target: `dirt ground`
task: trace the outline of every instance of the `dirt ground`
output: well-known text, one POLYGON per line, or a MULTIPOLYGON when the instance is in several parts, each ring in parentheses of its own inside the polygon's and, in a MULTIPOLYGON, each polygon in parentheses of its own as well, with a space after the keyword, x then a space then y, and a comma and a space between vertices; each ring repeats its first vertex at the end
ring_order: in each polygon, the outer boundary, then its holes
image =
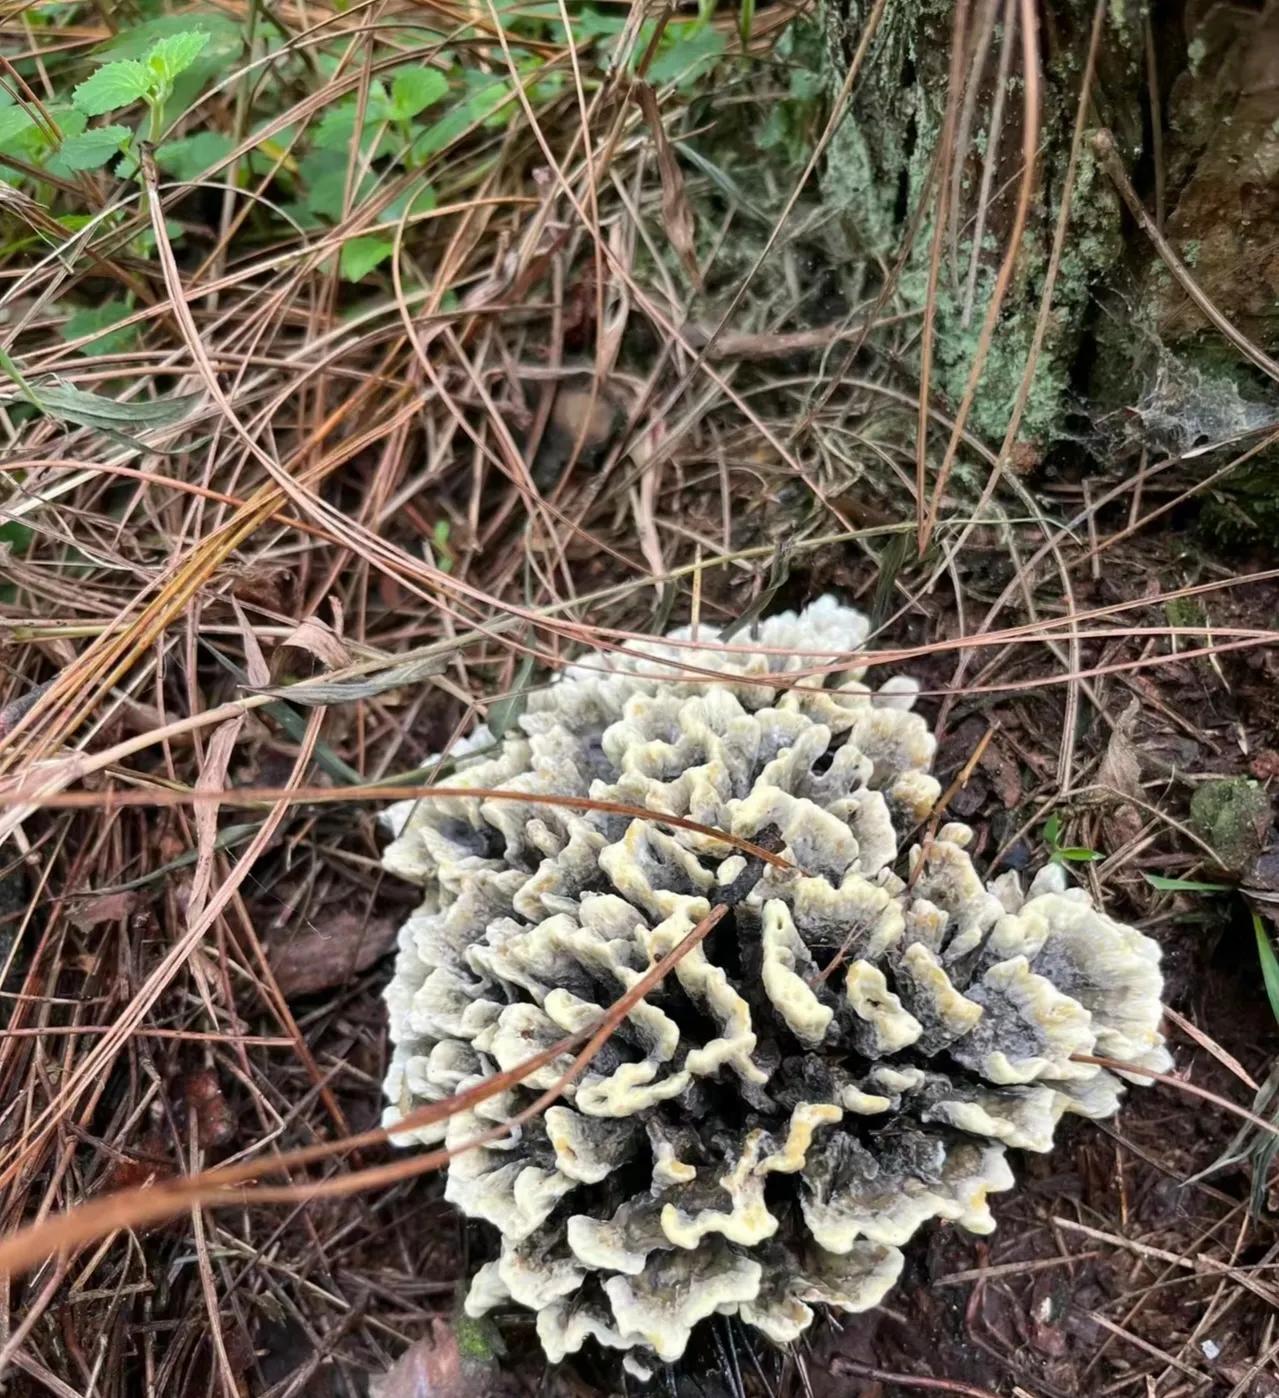
MULTIPOLYGON (((1277 1394, 1275 1201, 1264 1138, 1219 1106, 1157 1086, 1134 1088, 1115 1122, 1071 1125, 1050 1157, 1018 1156, 1019 1189, 995 1200, 999 1231, 986 1240, 937 1224, 909 1250, 908 1273, 885 1305, 865 1316, 824 1323, 784 1361, 726 1322, 701 1342, 710 1350, 656 1392, 892 1395, 929 1390, 964 1394, 1277 1394)), ((264 853, 223 941, 158 1000, 83 1115, 64 1123, 38 1177, 89 1196, 258 1149, 265 1133, 295 1144, 375 1125, 386 1045, 381 999, 390 933, 415 896, 378 872, 374 819, 319 807, 298 811, 264 853), (230 1028, 211 1039, 181 1037, 208 995, 230 1028), (253 971, 261 948, 275 985, 253 971)), ((45 1392, 52 1376, 108 1369, 172 1394, 208 1391, 210 1294, 217 1298, 225 1364, 257 1393, 323 1395, 357 1392, 452 1307, 472 1254, 492 1245, 485 1228, 462 1224, 429 1175, 374 1192, 276 1210, 217 1210, 108 1243, 60 1271, 46 1272, 17 1391, 45 1392)), ((1073 867, 1111 910, 1158 937, 1164 949, 1178 1077, 1239 1106, 1273 1087, 1277 1034, 1242 897, 1154 891, 1145 875, 1221 877, 1181 829, 1196 778, 1272 772, 1274 649, 1170 660, 1167 637, 1081 641, 1075 669, 1112 671, 1079 684, 1087 703, 1072 757, 1081 795, 1066 804, 1070 843, 1107 854, 1073 867), (1099 794, 1107 752, 1136 751, 1129 791, 1099 794), (1160 663, 1125 672, 1114 667, 1144 657, 1160 663)), ((995 733, 949 809, 976 828, 981 856, 1024 868, 1043 858, 1037 806, 1054 800, 1071 685, 1050 682, 1003 693, 949 693, 957 656, 940 651, 903 666, 933 692, 926 710, 945 717, 937 772, 946 785, 962 772, 987 728, 995 733)), ((53 1025, 109 1024, 154 968, 190 894, 191 866, 145 884, 68 901, 54 977, 33 956, 10 1025, 28 1024, 37 1006, 50 1038, 30 1070, 69 1070, 53 1025)), ((122 811, 113 823, 110 850, 85 840, 85 816, 64 816, 34 841, 61 839, 89 888, 97 859, 133 876, 161 850, 178 856, 182 814, 122 811)), ((594 1355, 549 1376, 525 1322, 503 1326, 507 1355, 486 1391, 585 1394, 622 1391, 594 1355)), ((878 575, 847 546, 792 574, 776 606, 832 589, 866 600, 878 575)), ((1078 612, 1145 598, 1151 547, 1116 548, 1099 580, 1085 577, 1074 596, 1078 612)), ((1279 600, 1272 580, 1210 594, 1211 624, 1224 630, 1264 626, 1279 600)), ((934 598, 912 607, 880 644, 931 645, 960 633, 954 605, 934 598)), ((958 580, 971 609, 997 595, 1008 565, 976 542, 958 580)), ((984 666, 1006 687, 1053 671, 1040 650, 980 659, 968 688, 982 688, 984 666)), ((264 727, 243 783, 279 782, 291 761, 279 735, 264 727)), ((428 752, 454 718, 449 712, 413 731, 409 751, 428 752)), ((330 1178, 389 1157, 377 1147, 325 1165, 330 1178)), ((1164 624, 1163 608, 1142 605, 1123 620, 1130 629, 1164 624)))

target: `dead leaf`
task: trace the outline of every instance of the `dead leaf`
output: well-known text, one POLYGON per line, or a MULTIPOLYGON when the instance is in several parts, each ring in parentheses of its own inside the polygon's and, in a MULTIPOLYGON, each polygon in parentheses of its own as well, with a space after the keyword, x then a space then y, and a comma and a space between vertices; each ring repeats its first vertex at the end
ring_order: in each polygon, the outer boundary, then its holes
POLYGON ((319 924, 312 923, 305 931, 281 936, 267 944, 267 955, 281 992, 287 998, 315 993, 342 984, 367 969, 395 946, 396 924, 388 918, 366 918, 349 911, 339 911, 319 924))
POLYGON ((352 658, 346 646, 332 628, 318 617, 311 617, 304 620, 281 642, 282 646, 305 650, 329 669, 339 669, 350 665, 352 658))
POLYGON ((462 1354, 454 1328, 446 1321, 438 1317, 431 1320, 432 1333, 409 1347, 385 1375, 369 1383, 370 1398, 495 1398, 500 1391, 497 1365, 491 1360, 462 1354))
POLYGON ((72 904, 69 913, 70 922, 82 933, 104 923, 121 921, 134 911, 137 901, 136 895, 130 892, 118 891, 90 898, 82 903, 72 904))
MULTIPOLYGON (((1133 741, 1133 735, 1141 706, 1135 698, 1115 723, 1097 774, 1097 784, 1121 796, 1140 797, 1141 762, 1133 741)), ((1142 828, 1143 818, 1139 809, 1127 801, 1107 809, 1102 818, 1107 848, 1112 851, 1121 849, 1137 836, 1142 828)))
POLYGON ((1116 721, 1097 775, 1097 784, 1108 787, 1118 794, 1130 796, 1140 796, 1141 763, 1132 740, 1132 735, 1141 706, 1135 698, 1121 717, 1116 721))
POLYGON ((117 1156, 101 1179, 95 1192, 108 1193, 131 1188, 137 1188, 174 1175, 176 1171, 171 1159, 171 1147, 167 1138, 159 1131, 152 1129, 147 1131, 128 1153, 117 1156))
POLYGON ((245 671, 251 684, 260 686, 270 683, 270 672, 257 637, 242 608, 236 598, 232 594, 230 602, 240 629, 245 655, 245 671))
MULTIPOLYGON (((199 802, 193 807, 192 818, 196 829, 197 857, 187 904, 187 916, 193 920, 200 915, 209 892, 217 833, 218 804, 214 802, 199 802)), ((218 727, 210 738, 195 786, 198 791, 223 792, 226 788, 227 771, 234 746, 244 722, 244 715, 239 715, 218 727)))
POLYGON ((662 190, 662 215, 666 233, 696 287, 701 287, 701 273, 695 251, 695 226, 691 207, 687 198, 682 170, 664 128, 654 90, 648 83, 636 81, 633 88, 655 145, 662 190))
POLYGON ((995 793, 1006 810, 1014 810, 1021 804, 1023 793, 1020 768, 1017 762, 996 739, 989 744, 981 756, 980 765, 986 774, 995 793))

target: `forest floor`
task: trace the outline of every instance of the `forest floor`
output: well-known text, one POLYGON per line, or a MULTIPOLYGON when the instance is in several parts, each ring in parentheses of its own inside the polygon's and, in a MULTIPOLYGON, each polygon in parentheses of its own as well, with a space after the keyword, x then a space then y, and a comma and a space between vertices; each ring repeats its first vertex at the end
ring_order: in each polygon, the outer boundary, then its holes
POLYGON ((874 648, 922 684, 950 814, 975 828, 979 859, 1007 869, 1063 860, 1108 911, 1161 941, 1177 1081, 1133 1088, 1114 1121, 1069 1125, 1050 1156, 1021 1155, 990 1239, 938 1224, 914 1242, 903 1281, 873 1313, 820 1323, 785 1356, 725 1323, 652 1391, 696 1395, 981 1395, 1279 1398, 1279 965, 1272 950, 1279 872, 1270 794, 1279 776, 1279 566, 1265 532, 1221 529, 1242 508, 1215 487, 1274 432, 1276 416, 1181 456, 1100 435, 1015 453, 1012 470, 934 394, 920 441, 919 314, 888 288, 851 294, 805 171, 826 121, 826 91, 795 58, 791 6, 648 18, 622 5, 574 6, 571 46, 557 5, 226 3, 204 7, 12 6, 0 21, 0 389, 0 1233, 24 1250, 0 1288, 0 1380, 17 1394, 247 1398, 418 1398, 623 1391, 598 1354, 549 1374, 526 1319, 502 1324, 503 1353, 466 1379, 447 1318, 488 1237, 442 1201, 439 1177, 375 1138, 388 1049, 383 998, 396 930, 417 896, 380 870, 386 791, 430 783, 437 754, 481 718, 500 732, 565 660, 611 636, 766 614, 832 591, 872 616, 874 648), (255 1187, 216 1201, 197 1193, 148 1214, 138 1197, 215 1165, 244 1165, 255 1187))

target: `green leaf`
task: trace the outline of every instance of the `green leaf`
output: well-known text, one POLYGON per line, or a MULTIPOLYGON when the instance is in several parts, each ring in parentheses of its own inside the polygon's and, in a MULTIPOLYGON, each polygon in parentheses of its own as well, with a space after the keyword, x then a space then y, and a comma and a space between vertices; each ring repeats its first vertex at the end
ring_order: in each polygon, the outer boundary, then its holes
POLYGON ((0 524, 0 550, 7 546, 15 553, 24 553, 34 536, 34 530, 17 520, 13 520, 0 524))
MULTIPOLYGON (((327 110, 312 132, 313 149, 348 152, 355 135, 359 107, 356 99, 349 98, 327 110)), ((364 113, 364 122, 361 134, 361 148, 366 147, 377 136, 379 128, 386 122, 398 118, 384 84, 375 81, 370 85, 364 113)), ((385 148, 380 148, 375 154, 386 154, 385 148)))
POLYGON ((385 261, 394 252, 394 243, 387 239, 377 236, 361 236, 350 239, 343 244, 340 257, 340 270, 342 278, 351 282, 357 282, 385 261))
POLYGON ((459 104, 438 120, 415 136, 411 148, 412 156, 418 160, 447 149, 466 131, 474 119, 467 110, 466 104, 459 104))
MULTIPOLYGON (((226 60, 236 57, 244 47, 244 40, 240 24, 230 17, 215 10, 193 12, 189 10, 181 14, 167 14, 124 27, 102 50, 104 55, 112 59, 145 58, 159 40, 196 30, 206 32, 210 43, 200 56, 200 63, 207 64, 212 60, 226 60)), ((260 22, 259 33, 264 29, 260 22)))
POLYGON ((6 350, 0 349, 0 371, 11 380, 17 391, 17 397, 43 411, 44 403, 31 383, 23 376, 16 363, 6 350))
POLYGON ((572 16, 573 35, 578 38, 588 37, 611 36, 621 33, 628 21, 628 11, 624 9, 608 13, 603 13, 589 6, 584 6, 579 14, 572 16))
POLYGON ((90 355, 114 353, 129 348, 138 340, 139 326, 129 326, 119 329, 111 329, 134 312, 132 307, 124 300, 113 299, 98 305, 78 308, 64 323, 61 332, 64 340, 75 341, 95 331, 104 332, 77 348, 81 354, 90 355))
POLYGON ((791 97, 801 102, 812 102, 820 97, 824 89, 824 80, 821 73, 810 69, 797 67, 791 70, 789 81, 789 92, 791 97))
POLYGON ((146 54, 144 62, 157 79, 168 86, 181 73, 191 66, 201 54, 209 41, 209 33, 196 30, 187 30, 159 39, 146 54))
MULTIPOLYGON (((301 160, 299 168, 305 191, 305 205, 309 211, 337 222, 344 216, 343 200, 346 186, 348 157, 344 154, 328 151, 313 151, 301 160)), ((368 170, 352 189, 351 200, 352 207, 357 205, 372 192, 377 182, 377 175, 368 170)))
POLYGON ((1100 860, 1104 857, 1102 853, 1083 847, 1060 847, 1055 850, 1055 854, 1061 859, 1072 862, 1091 862, 1100 860))
POLYGON ((66 137, 58 152, 58 162, 67 170, 73 172, 85 171, 99 168, 116 155, 131 138, 133 134, 129 128, 118 124, 111 124, 89 129, 78 135, 66 137))
POLYGON ((1143 876, 1150 886, 1160 891, 1209 893, 1214 892, 1234 892, 1233 886, 1226 884, 1196 881, 1158 875, 1143 871, 1143 876))
POLYGON ((155 151, 156 163, 161 170, 182 181, 194 180, 206 170, 222 164, 236 145, 229 136, 219 131, 205 130, 165 143, 155 151))
POLYGON ((0 108, 0 147, 5 145, 35 126, 35 120, 24 106, 15 105, 0 108))
POLYGON ((486 128, 497 129, 507 126, 520 111, 518 104, 505 101, 511 95, 511 85, 505 80, 493 81, 486 73, 472 72, 467 75, 473 90, 466 103, 466 109, 472 121, 479 120, 486 128))
POLYGON ((73 90, 72 99, 77 108, 89 116, 96 116, 133 103, 149 95, 153 89, 154 77, 146 66, 134 59, 105 64, 73 90))
POLYGON ((391 92, 391 98, 395 119, 406 120, 416 116, 426 108, 441 99, 448 91, 449 85, 445 76, 433 67, 406 67, 396 71, 393 76, 391 92))
POLYGON ((519 109, 510 105, 497 109, 509 92, 507 83, 486 81, 484 86, 420 133, 414 140, 411 148, 414 157, 418 160, 447 149, 474 125, 499 126, 507 124, 519 109))
POLYGON ((1279 961, 1260 916, 1254 912, 1252 918, 1265 987, 1272 1011, 1277 1021, 1279 1021, 1279 961))
POLYGON ((1046 844, 1054 848, 1058 845, 1061 833, 1061 821, 1059 816, 1054 813, 1047 820, 1043 829, 1043 838, 1046 844))
POLYGON ((311 133, 311 141, 314 150, 344 152, 349 148, 355 132, 357 112, 356 106, 348 101, 329 108, 324 114, 311 133))
POLYGON ((487 715, 487 726, 495 739, 500 739, 513 729, 527 706, 529 694, 535 686, 533 680, 536 662, 535 657, 526 655, 517 671, 510 692, 490 704, 487 715))
POLYGON ((382 221, 386 223, 396 223, 413 215, 433 210, 437 205, 437 194, 431 185, 417 185, 414 189, 401 195, 387 206, 382 215, 382 221))
POLYGON ((660 50, 650 66, 647 75, 648 80, 656 86, 671 82, 684 86, 690 85, 704 75, 724 53, 726 45, 725 37, 712 27, 700 25, 696 20, 680 24, 670 24, 660 50))

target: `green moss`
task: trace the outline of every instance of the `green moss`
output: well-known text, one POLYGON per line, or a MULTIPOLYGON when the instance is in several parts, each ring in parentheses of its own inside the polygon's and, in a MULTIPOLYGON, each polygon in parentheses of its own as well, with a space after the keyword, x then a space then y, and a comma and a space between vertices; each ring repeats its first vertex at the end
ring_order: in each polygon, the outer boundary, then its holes
POLYGON ((1240 777, 1209 782, 1197 788, 1190 804, 1191 824, 1213 849, 1222 867, 1238 873, 1260 852, 1270 818, 1270 800, 1257 782, 1240 777))
POLYGON ((502 1353, 500 1337, 495 1327, 486 1320, 469 1318, 464 1314, 458 1314, 453 1322, 459 1353, 463 1360, 475 1364, 490 1364, 502 1353))

